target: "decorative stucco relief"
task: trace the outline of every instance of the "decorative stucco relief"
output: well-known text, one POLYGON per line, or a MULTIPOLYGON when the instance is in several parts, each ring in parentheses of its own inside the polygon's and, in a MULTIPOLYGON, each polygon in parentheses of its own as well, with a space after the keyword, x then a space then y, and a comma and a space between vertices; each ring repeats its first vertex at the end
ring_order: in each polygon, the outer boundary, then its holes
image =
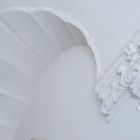
MULTIPOLYGON (((114 62, 114 64, 104 75, 99 81, 96 86, 95 89, 95 93, 96 91, 98 99, 100 102, 100 110, 103 115, 107 118, 107 121, 110 121, 111 119, 123 105, 130 97, 134 99, 139 101, 140 99, 140 44, 139 46, 136 42, 130 41, 122 51, 119 56, 116 62, 114 62)), ((138 104, 136 108, 138 111, 140 108, 140 104, 138 101, 138 104)))

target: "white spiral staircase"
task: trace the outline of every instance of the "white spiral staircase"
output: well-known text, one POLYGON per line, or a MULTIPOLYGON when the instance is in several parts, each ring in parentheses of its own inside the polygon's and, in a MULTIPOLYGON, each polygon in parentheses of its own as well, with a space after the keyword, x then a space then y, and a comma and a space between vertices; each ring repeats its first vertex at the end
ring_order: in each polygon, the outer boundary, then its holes
POLYGON ((27 8, 14 8, 1 11, 0 16, 0 140, 12 140, 15 132, 21 119, 22 115, 32 93, 34 93, 35 87, 40 79, 43 75, 49 65, 64 51, 73 47, 80 46, 89 46, 94 53, 96 60, 96 50, 94 50, 93 45, 87 35, 85 34, 73 24, 64 20, 66 19, 59 16, 50 10, 46 10, 43 8, 33 8, 35 9, 27 8))

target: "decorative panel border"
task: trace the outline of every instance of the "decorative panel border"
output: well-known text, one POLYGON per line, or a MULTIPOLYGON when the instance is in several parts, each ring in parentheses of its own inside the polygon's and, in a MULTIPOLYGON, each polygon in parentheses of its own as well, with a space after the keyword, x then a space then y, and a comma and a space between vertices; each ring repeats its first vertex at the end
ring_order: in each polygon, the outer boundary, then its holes
POLYGON ((137 107, 136 105, 136 110, 140 110, 140 76, 140 46, 138 42, 139 42, 139 31, 137 31, 120 53, 116 61, 114 61, 113 65, 110 66, 106 73, 100 78, 95 87, 94 91, 97 95, 97 97, 100 103, 100 111, 104 116, 105 117, 107 122, 111 122, 110 121, 114 116, 126 102, 130 98, 132 98, 138 102, 137 107))

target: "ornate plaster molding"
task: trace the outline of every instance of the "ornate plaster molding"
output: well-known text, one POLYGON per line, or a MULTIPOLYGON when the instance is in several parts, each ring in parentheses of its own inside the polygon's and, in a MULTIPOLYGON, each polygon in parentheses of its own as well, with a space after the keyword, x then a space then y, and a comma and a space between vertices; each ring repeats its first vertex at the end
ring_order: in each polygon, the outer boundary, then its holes
MULTIPOLYGON (((124 48, 117 59, 114 63, 108 70, 101 78, 97 83, 97 85, 95 87, 95 92, 97 93, 97 97, 100 102, 100 110, 101 112, 105 117, 108 123, 110 121, 113 116, 117 113, 126 101, 130 98, 132 98, 139 102, 138 103, 136 107, 136 111, 140 109, 140 101, 139 103, 140 97, 140 46, 137 42, 136 39, 131 39, 124 48)), ((137 36, 133 37, 136 38, 137 38, 137 36)))

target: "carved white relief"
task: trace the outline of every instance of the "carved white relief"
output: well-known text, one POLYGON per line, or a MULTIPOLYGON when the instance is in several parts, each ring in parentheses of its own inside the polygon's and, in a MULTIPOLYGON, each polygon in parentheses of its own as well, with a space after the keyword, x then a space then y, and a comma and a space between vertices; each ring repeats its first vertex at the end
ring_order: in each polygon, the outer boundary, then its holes
MULTIPOLYGON (((97 93, 97 96, 100 101, 100 109, 102 114, 106 116, 108 121, 113 117, 113 116, 119 109, 128 98, 130 97, 137 100, 140 100, 140 54, 140 46, 135 43, 136 42, 130 41, 126 47, 123 50, 120 55, 120 56, 117 61, 111 69, 105 73, 103 77, 100 79, 95 88, 95 92, 97 93)), ((139 105, 135 108, 138 110, 140 109, 140 103, 137 104, 139 105)))

